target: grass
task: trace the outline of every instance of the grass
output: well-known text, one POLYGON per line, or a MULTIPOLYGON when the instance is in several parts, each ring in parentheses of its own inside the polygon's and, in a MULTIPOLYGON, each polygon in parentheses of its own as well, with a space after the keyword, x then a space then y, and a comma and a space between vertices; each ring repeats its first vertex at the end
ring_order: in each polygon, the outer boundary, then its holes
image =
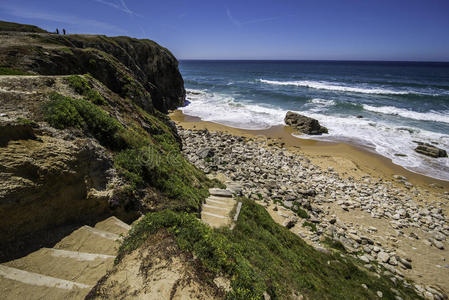
MULTIPOLYGON (((161 207, 170 208, 175 210, 198 211, 202 201, 208 194, 208 188, 216 184, 208 179, 205 175, 184 159, 181 154, 179 145, 168 127, 162 120, 143 111, 137 111, 150 126, 150 135, 136 123, 129 120, 127 128, 122 125, 104 110, 86 99, 76 99, 53 93, 43 107, 45 121, 57 129, 77 128, 95 137, 101 144, 114 151, 114 164, 119 173, 134 191, 148 187, 155 188, 166 200, 162 202, 161 207)), ((71 86, 78 93, 86 95, 89 91, 89 87, 86 79, 77 75, 68 77, 71 86)))
POLYGON ((303 209, 297 205, 292 207, 292 211, 294 212, 300 217, 304 219, 308 219, 309 217, 308 213, 303 209))
POLYGON ((36 26, 16 23, 3 21, 0 21, 0 31, 13 31, 28 32, 45 33, 48 32, 36 26))
POLYGON ((22 71, 9 68, 5 67, 0 67, 0 75, 30 75, 27 73, 22 71))
POLYGON ((25 118, 20 117, 16 119, 17 122, 22 125, 34 127, 38 127, 38 125, 35 121, 25 118))
POLYGON ((305 221, 302 225, 302 227, 309 227, 312 232, 317 232, 317 228, 315 224, 307 221, 305 221))
POLYGON ((101 144, 114 149, 118 149, 126 147, 126 141, 123 137, 124 128, 118 121, 110 116, 107 112, 88 101, 84 99, 75 99, 56 93, 51 93, 49 101, 45 103, 43 108, 45 121, 49 123, 53 127, 59 129, 63 129, 71 127, 81 129, 92 134, 101 144))
POLYGON ((166 207, 177 210, 196 211, 200 208, 202 200, 208 196, 208 190, 214 183, 208 180, 204 174, 189 163, 182 156, 179 149, 177 150, 167 151, 165 143, 154 143, 143 147, 126 149, 118 153, 114 156, 115 166, 120 173, 131 185, 133 189, 143 188, 148 185, 160 191, 167 198, 171 200, 166 203, 166 207))
POLYGON ((162 229, 167 230, 173 235, 179 247, 184 251, 192 252, 210 274, 210 281, 216 276, 224 275, 231 279, 232 290, 228 293, 228 299, 263 299, 263 293, 267 292, 273 300, 290 298, 295 292, 303 295, 309 299, 376 299, 376 291, 381 291, 386 299, 395 299, 391 287, 400 291, 402 299, 416 299, 420 298, 413 291, 402 286, 396 286, 387 278, 383 277, 379 279, 362 269, 356 260, 340 256, 339 253, 327 254, 316 251, 291 232, 274 222, 264 208, 252 201, 242 198, 243 205, 237 224, 233 231, 226 229, 214 230, 203 223, 193 215, 182 212, 177 213, 169 210, 148 214, 134 226, 121 245, 116 263, 119 263, 123 256, 140 247, 148 237, 162 229), (369 289, 363 289, 362 284, 366 284, 369 289))
POLYGON ((67 76, 67 81, 69 85, 69 86, 73 88, 75 92, 83 96, 88 100, 95 104, 100 105, 101 105, 105 104, 105 100, 103 96, 101 96, 99 92, 91 87, 91 86, 86 78, 82 76, 78 75, 72 75, 68 77, 67 76))
POLYGON ((65 53, 70 54, 68 55, 73 55, 73 51, 69 48, 68 47, 64 47, 59 49, 65 53))
POLYGON ((339 241, 334 240, 328 237, 326 237, 323 242, 323 244, 324 244, 331 248, 338 250, 342 252, 346 252, 346 250, 343 244, 339 241))

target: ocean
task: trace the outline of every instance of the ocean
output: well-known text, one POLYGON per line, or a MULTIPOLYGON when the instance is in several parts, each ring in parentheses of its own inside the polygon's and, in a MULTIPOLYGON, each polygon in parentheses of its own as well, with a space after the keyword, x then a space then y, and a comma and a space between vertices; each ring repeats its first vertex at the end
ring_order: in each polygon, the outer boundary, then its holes
POLYGON ((180 62, 180 70, 184 79, 187 92, 187 105, 180 109, 186 114, 199 117, 204 120, 244 129, 265 129, 275 125, 284 124, 283 119, 288 109, 316 119, 329 129, 329 134, 318 136, 301 135, 301 138, 350 143, 361 146, 389 158, 395 163, 415 172, 439 179, 449 180, 449 158, 430 158, 414 152, 416 141, 431 143, 449 152, 449 63, 387 62, 300 61, 201 61, 185 60, 180 62))

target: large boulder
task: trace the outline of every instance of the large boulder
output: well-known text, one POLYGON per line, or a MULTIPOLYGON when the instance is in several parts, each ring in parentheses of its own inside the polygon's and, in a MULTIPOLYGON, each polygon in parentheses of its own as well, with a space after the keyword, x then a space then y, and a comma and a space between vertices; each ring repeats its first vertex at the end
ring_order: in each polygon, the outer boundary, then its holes
POLYGON ((436 158, 443 157, 448 157, 447 152, 444 150, 433 145, 426 143, 421 142, 417 142, 418 144, 417 148, 414 150, 417 152, 424 155, 436 158))
POLYGON ((283 121, 288 125, 305 134, 316 135, 320 135, 323 133, 328 133, 328 129, 325 127, 320 125, 318 120, 300 114, 288 111, 283 121))

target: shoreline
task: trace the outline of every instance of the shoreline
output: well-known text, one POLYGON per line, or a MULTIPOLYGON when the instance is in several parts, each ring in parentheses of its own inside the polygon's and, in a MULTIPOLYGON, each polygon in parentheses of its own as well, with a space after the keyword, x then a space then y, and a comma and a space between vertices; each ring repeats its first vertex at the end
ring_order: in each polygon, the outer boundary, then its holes
POLYGON ((187 129, 192 129, 201 130, 206 129, 213 132, 219 131, 228 133, 233 135, 257 138, 266 138, 268 144, 284 146, 289 149, 300 153, 306 156, 315 164, 325 169, 331 167, 343 176, 360 178, 365 175, 379 177, 385 180, 397 182, 394 177, 396 175, 405 177, 411 184, 420 186, 426 189, 440 192, 443 190, 449 191, 449 181, 440 180, 424 175, 410 171, 399 165, 394 164, 392 160, 374 152, 356 145, 339 142, 320 141, 309 139, 303 139, 293 136, 294 130, 287 126, 280 125, 261 130, 240 129, 208 121, 204 121, 197 117, 184 114, 180 109, 170 112, 169 117, 176 123, 187 129))
MULTIPOLYGON (((449 294, 449 263, 449 253, 447 217, 449 213, 449 193, 440 188, 435 190, 415 184, 401 178, 387 177, 385 166, 378 166, 369 173, 365 171, 371 163, 380 159, 373 154, 347 145, 322 145, 309 140, 302 141, 308 146, 289 145, 289 140, 280 140, 279 135, 272 139, 268 134, 275 136, 278 130, 285 132, 284 128, 271 128, 268 132, 240 130, 206 122, 175 112, 171 119, 177 119, 178 132, 183 142, 183 153, 187 159, 211 178, 217 179, 223 183, 233 182, 241 186, 241 195, 263 206, 274 221, 302 239, 317 250, 327 252, 331 241, 338 242, 347 254, 360 260, 364 268, 390 278, 394 282, 411 279, 415 288, 420 294, 436 291, 435 295, 449 294), (365 165, 360 165, 360 158, 368 160, 365 165), (336 154, 330 154, 328 147, 337 147, 331 151, 336 154), (315 148, 321 150, 320 154, 313 153, 315 148), (267 134, 258 138, 254 133, 267 134)), ((444 299, 439 296, 435 299, 444 299)))

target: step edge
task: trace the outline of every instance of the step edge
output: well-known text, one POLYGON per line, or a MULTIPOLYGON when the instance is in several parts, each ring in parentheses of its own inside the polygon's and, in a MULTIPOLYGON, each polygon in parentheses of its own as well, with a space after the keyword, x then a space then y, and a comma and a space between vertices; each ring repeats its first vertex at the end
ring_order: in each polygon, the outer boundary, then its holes
POLYGON ((85 284, 67 280, 49 276, 44 275, 15 268, 0 265, 0 276, 1 276, 7 279, 17 281, 25 284, 37 286, 43 286, 51 288, 56 288, 68 290, 71 290, 76 287, 82 289, 87 289, 92 288, 92 286, 85 284))
POLYGON ((62 249, 48 248, 44 248, 42 249, 47 249, 50 253, 51 256, 56 257, 70 258, 75 259, 79 261, 93 261, 96 259, 112 259, 116 257, 114 256, 105 254, 95 253, 82 252, 69 250, 62 249))

